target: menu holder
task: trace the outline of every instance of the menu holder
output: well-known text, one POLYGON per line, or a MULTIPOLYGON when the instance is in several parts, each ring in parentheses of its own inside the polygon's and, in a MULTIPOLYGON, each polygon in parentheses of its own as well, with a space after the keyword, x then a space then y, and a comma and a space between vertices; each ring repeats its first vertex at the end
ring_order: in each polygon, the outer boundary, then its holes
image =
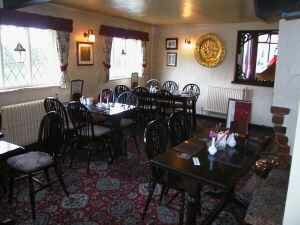
POLYGON ((181 158, 185 159, 189 159, 198 153, 202 150, 203 150, 203 146, 192 142, 191 140, 188 140, 174 147, 173 150, 174 150, 178 153, 178 157, 181 158))

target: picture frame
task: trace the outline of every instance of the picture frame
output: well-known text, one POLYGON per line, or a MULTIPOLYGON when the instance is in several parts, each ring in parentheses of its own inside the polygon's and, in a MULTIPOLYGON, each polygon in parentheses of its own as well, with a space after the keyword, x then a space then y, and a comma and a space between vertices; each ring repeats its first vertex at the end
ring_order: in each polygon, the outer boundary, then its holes
POLYGON ((138 86, 138 74, 139 73, 135 72, 131 74, 131 87, 132 89, 138 86))
POLYGON ((77 42, 77 62, 78 66, 83 66, 94 65, 94 58, 93 43, 87 42, 77 42))
POLYGON ((178 48, 178 38, 166 38, 166 50, 177 50, 178 48))
POLYGON ((169 66, 176 67, 177 65, 177 53, 173 52, 167 52, 166 60, 167 62, 167 66, 169 66))
POLYGON ((229 100, 228 98, 228 105, 226 121, 226 128, 228 128, 234 130, 234 132, 238 132, 239 134, 246 135, 248 134, 249 124, 251 119, 251 115, 252 103, 251 101, 235 99, 230 98, 229 100))

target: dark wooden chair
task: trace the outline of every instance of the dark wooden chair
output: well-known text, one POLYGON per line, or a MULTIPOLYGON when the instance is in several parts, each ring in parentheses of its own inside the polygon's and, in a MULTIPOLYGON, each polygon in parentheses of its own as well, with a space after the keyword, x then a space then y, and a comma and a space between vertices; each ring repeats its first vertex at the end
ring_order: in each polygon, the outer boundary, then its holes
MULTIPOLYGON (((184 214, 185 195, 184 188, 181 178, 156 167, 151 167, 151 171, 149 193, 146 202, 142 217, 143 220, 153 196, 154 191, 157 184, 162 184, 162 189, 160 197, 160 203, 164 194, 167 194, 169 189, 171 188, 175 190, 181 194, 181 198, 182 204, 180 211, 179 224, 183 224, 184 214)), ((166 152, 168 144, 168 130, 167 126, 164 121, 160 120, 156 120, 149 122, 145 129, 144 136, 145 150, 147 157, 149 161, 158 155, 166 152)))
POLYGON ((184 112, 174 112, 170 117, 168 122, 169 134, 170 134, 171 146, 175 146, 188 139, 191 137, 191 123, 188 122, 186 116, 185 118, 184 112))
POLYGON ((114 98, 112 89, 104 89, 100 92, 102 93, 100 95, 99 93, 98 100, 104 103, 108 102, 106 101, 110 102, 113 102, 114 99, 112 98, 114 98))
POLYGON ((158 90, 160 89, 160 84, 159 80, 155 79, 151 79, 147 81, 146 86, 149 90, 152 88, 154 88, 158 90))
POLYGON ((69 141, 76 133, 70 120, 69 119, 68 112, 67 114, 66 108, 59 100, 53 97, 47 97, 44 101, 44 106, 45 110, 47 113, 53 111, 54 111, 59 114, 59 116, 63 119, 65 132, 66 137, 66 141, 69 141))
POLYGON ((40 191, 52 185, 55 181, 50 181, 49 170, 53 168, 58 179, 63 189, 68 197, 68 192, 64 183, 61 170, 60 171, 59 160, 60 150, 63 145, 64 141, 64 123, 60 115, 55 112, 48 112, 43 118, 40 125, 38 141, 41 151, 32 151, 12 157, 7 160, 7 164, 12 171, 10 179, 10 188, 9 198, 10 202, 12 201, 14 185, 16 179, 21 178, 27 178, 29 185, 29 192, 32 211, 32 216, 35 221, 36 216, 35 209, 35 194, 40 191), (44 172, 47 180, 47 184, 44 184, 39 180, 35 176, 41 172, 44 172), (40 188, 36 189, 35 190, 34 183, 35 182, 40 185, 40 188), (21 177, 14 176, 15 172, 22 175, 21 177))
POLYGON ((138 98, 137 113, 138 121, 144 125, 145 125, 150 121, 155 119, 157 114, 157 108, 158 110, 157 104, 157 100, 156 102, 154 98, 152 98, 148 89, 144 87, 139 87, 141 86, 137 87, 132 91, 138 98))
MULTIPOLYGON (((76 101, 74 101, 69 103, 67 107, 73 126, 76 131, 77 135, 76 146, 77 147, 72 150, 76 151, 80 149, 87 151, 88 155, 87 168, 87 173, 89 173, 90 167, 91 158, 93 153, 104 149, 107 151, 109 159, 109 163, 113 163, 113 154, 111 146, 110 136, 111 132, 111 129, 107 127, 98 125, 94 125, 94 121, 92 115, 84 105, 76 101)), ((75 152, 72 153, 71 158, 70 166, 72 166, 75 155, 75 152)))
POLYGON ((130 88, 125 85, 116 85, 114 89, 114 98, 115 102, 117 98, 118 100, 119 95, 124 92, 130 91, 130 88))
POLYGON ((160 97, 160 99, 158 103, 158 108, 159 114, 163 117, 161 118, 167 119, 171 114, 175 112, 175 102, 173 94, 169 91, 165 89, 163 89, 159 91, 158 94, 160 97))
POLYGON ((200 95, 200 89, 198 85, 196 84, 188 84, 186 85, 185 85, 182 91, 185 93, 192 94, 196 95, 196 99, 197 97, 197 100, 200 95))
POLYGON ((174 81, 165 81, 162 86, 162 89, 168 90, 169 92, 173 92, 179 90, 179 88, 178 84, 174 81))
MULTIPOLYGON (((139 153, 139 149, 137 137, 137 114, 136 110, 134 110, 125 115, 122 116, 120 123, 120 127, 122 132, 125 137, 123 140, 125 142, 123 146, 127 147, 127 141, 132 137, 135 143, 136 147, 139 153)), ((138 100, 137 96, 128 90, 127 92, 125 92, 121 93, 117 99, 117 103, 118 103, 137 106, 138 100)), ((123 150, 127 153, 127 148, 123 150)))
POLYGON ((83 90, 84 80, 77 79, 75 80, 71 80, 71 100, 74 101, 79 101, 82 96, 83 90))

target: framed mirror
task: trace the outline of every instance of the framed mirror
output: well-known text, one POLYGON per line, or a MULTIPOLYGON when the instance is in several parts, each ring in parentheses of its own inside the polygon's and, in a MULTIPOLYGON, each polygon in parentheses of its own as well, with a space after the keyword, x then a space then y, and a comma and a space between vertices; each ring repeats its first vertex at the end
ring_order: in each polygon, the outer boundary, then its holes
POLYGON ((262 86, 273 87, 274 85, 276 66, 277 62, 278 48, 278 43, 279 39, 278 30, 252 30, 248 31, 239 31, 238 34, 237 45, 236 62, 235 75, 233 83, 237 83, 241 84, 262 86))

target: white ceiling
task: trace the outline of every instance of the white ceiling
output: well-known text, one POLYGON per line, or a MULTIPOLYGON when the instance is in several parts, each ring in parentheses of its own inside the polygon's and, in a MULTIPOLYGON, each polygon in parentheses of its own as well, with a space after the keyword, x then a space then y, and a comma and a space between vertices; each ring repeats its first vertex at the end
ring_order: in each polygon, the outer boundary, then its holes
POLYGON ((79 9, 103 13, 109 15, 121 17, 130 19, 146 23, 159 25, 170 24, 201 23, 205 24, 210 23, 222 23, 245 22, 259 20, 255 17, 254 6, 254 0, 52 0, 51 2, 79 9))

